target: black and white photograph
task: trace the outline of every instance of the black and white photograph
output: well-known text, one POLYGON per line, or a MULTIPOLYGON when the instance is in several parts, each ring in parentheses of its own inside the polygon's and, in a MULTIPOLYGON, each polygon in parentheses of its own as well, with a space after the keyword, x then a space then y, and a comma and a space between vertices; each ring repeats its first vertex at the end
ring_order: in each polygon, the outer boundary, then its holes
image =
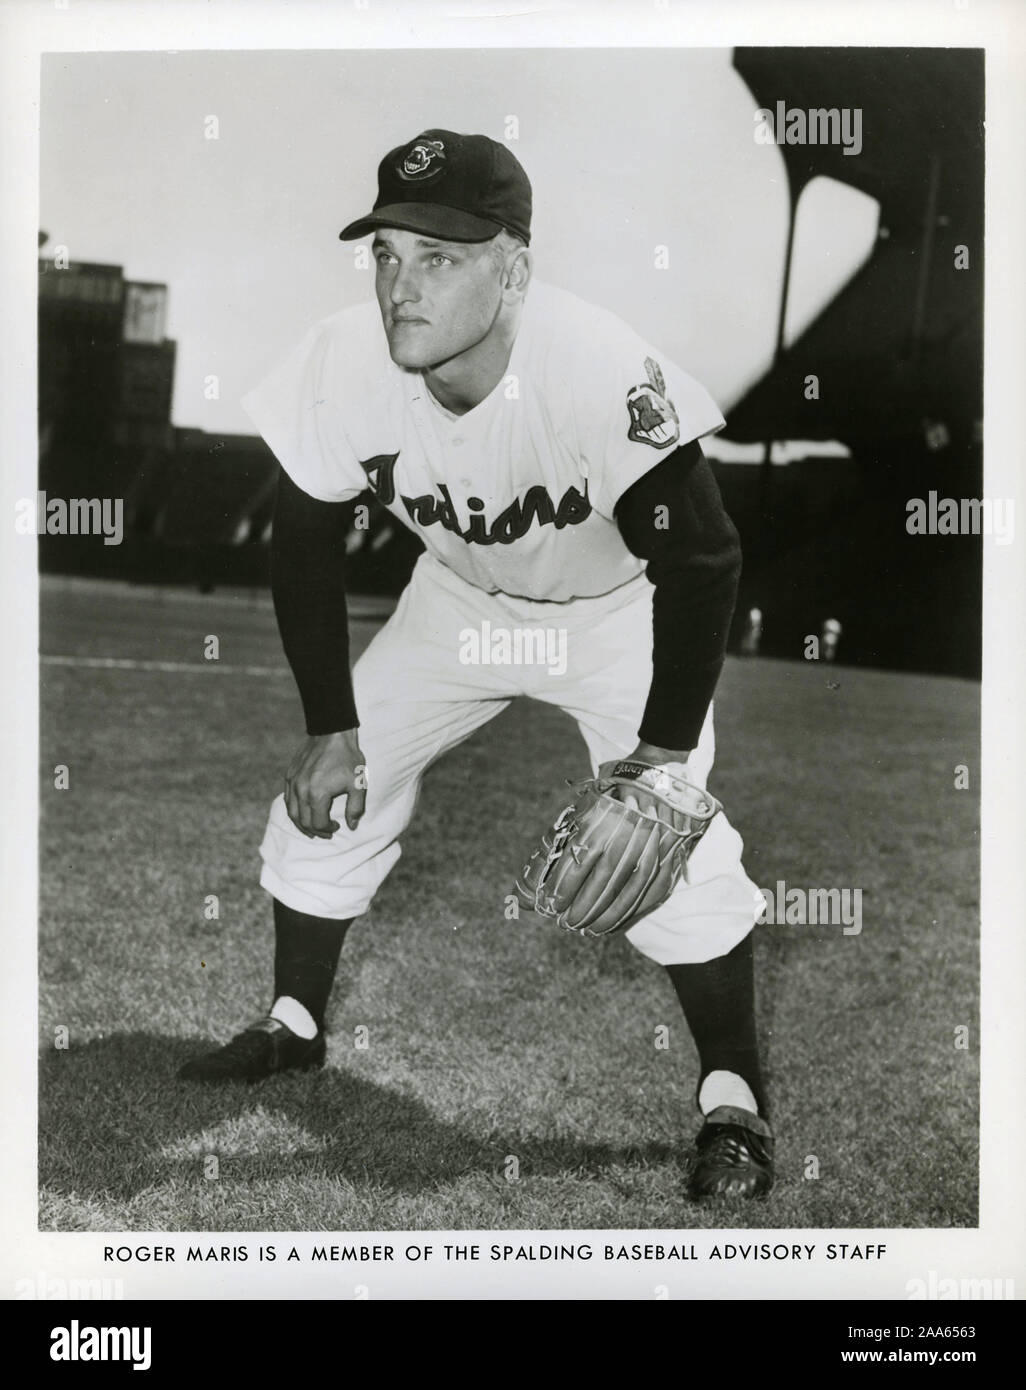
MULTIPOLYGON (((981 958, 1021 932, 1020 898, 985 891, 981 908, 981 855, 990 819, 1022 825, 1022 805, 993 806, 981 740, 994 646, 1019 650, 1022 630, 996 621, 992 589, 1021 571, 1021 445, 992 466, 989 250, 1016 233, 991 224, 990 28, 985 35, 956 4, 942 42, 732 42, 686 6, 645 5, 641 38, 501 41, 498 6, 466 6, 461 39, 379 40, 387 6, 346 6, 337 38, 43 43, 38 58, 35 351, 14 406, 38 445, 5 479, 8 548, 39 640, 29 667, 17 666, 26 708, 38 691, 38 856, 9 802, 5 861, 33 880, 39 1097, 20 1128, 34 1167, 33 1209, 21 1212, 50 1254, 14 1258, 6 1298, 63 1298, 60 1280, 81 1276, 80 1298, 849 1298, 1007 1300, 1023 1296, 1021 1242, 987 1261, 985 1172, 1015 1164, 1021 1130, 1021 1020, 992 1014, 991 1046, 982 1050, 981 958), (1020 1109, 981 1156, 982 1086, 1010 1070, 1020 1109)), ((1021 744, 1021 689, 1002 686, 1009 755, 1021 744)), ((1021 939, 995 968, 1021 1000, 1021 939)), ((1021 384, 1021 342, 1009 344, 1001 393, 1021 384)))

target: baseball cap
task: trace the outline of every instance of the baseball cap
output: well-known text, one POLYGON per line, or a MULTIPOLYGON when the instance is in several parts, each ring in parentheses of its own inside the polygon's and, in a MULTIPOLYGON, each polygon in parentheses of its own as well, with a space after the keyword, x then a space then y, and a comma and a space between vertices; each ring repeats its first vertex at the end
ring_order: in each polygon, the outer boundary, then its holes
POLYGON ((489 240, 505 228, 529 242, 532 201, 531 183, 521 165, 506 146, 483 135, 468 135, 432 128, 390 151, 378 167, 378 195, 370 214, 347 225, 339 235, 343 241, 355 240, 383 227, 394 227, 454 241, 478 242, 489 240))

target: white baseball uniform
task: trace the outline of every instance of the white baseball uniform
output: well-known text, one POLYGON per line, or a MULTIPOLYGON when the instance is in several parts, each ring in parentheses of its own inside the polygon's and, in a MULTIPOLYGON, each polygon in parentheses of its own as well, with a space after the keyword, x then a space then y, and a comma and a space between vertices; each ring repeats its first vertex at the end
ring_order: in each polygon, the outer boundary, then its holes
MULTIPOLYGON (((435 402, 421 375, 392 363, 376 302, 345 310, 316 324, 292 353, 242 403, 295 484, 322 501, 345 501, 371 487, 382 504, 420 537, 426 548, 395 611, 354 666, 354 692, 369 783, 365 813, 355 832, 343 824, 330 840, 308 838, 290 822, 280 795, 273 803, 262 848, 262 886, 295 911, 344 920, 362 914, 395 861, 427 766, 522 694, 559 705, 577 720, 596 770, 600 763, 633 751, 651 682, 652 586, 619 533, 613 511, 619 497, 673 448, 723 428, 724 419, 705 389, 614 316, 536 280, 529 288, 506 375, 483 401, 460 417, 435 402)), ((662 964, 703 961, 726 953, 750 931, 764 903, 741 866, 742 839, 720 813, 689 859, 689 881, 626 933, 637 949, 662 964)), ((688 773, 704 785, 715 754, 711 707, 688 773)), ((520 866, 511 860, 508 882, 495 884, 500 903, 520 866)))

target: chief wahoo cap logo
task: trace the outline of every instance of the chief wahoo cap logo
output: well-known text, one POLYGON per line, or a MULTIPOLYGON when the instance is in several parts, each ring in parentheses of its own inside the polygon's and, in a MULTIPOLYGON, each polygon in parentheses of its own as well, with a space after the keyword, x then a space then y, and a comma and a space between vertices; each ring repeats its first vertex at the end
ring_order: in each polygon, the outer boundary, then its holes
POLYGON ((439 140, 421 140, 413 144, 396 167, 396 173, 405 181, 419 181, 440 173, 445 158, 444 143, 439 140))

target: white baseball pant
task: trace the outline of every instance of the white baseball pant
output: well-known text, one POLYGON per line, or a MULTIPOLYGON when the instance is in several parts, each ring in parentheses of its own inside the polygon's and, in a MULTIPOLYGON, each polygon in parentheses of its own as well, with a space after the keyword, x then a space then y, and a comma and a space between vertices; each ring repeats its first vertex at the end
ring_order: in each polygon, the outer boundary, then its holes
MULTIPOLYGON (((400 857, 400 839, 414 812, 423 773, 430 764, 523 694, 559 706, 575 718, 589 750, 593 774, 601 763, 633 752, 651 680, 651 610, 653 587, 642 574, 607 595, 557 604, 485 593, 424 552, 394 612, 354 666, 353 680, 368 781, 366 810, 355 832, 345 827, 342 797, 331 812, 341 827, 330 839, 308 838, 291 823, 280 795, 273 802, 261 851, 263 888, 292 909, 324 918, 351 919, 364 913, 381 883, 400 857), (523 664, 465 663, 468 631, 494 635, 499 630, 543 629, 553 634, 550 654, 558 651, 558 633, 565 633, 565 662, 523 664)), ((636 948, 659 964, 699 963, 725 954, 752 929, 764 899, 741 867, 742 838, 720 812, 690 857, 687 877, 664 903, 625 933, 636 948)), ((712 708, 688 765, 690 778, 704 786, 715 757, 712 708)), ((505 880, 495 884, 496 902, 502 904, 521 865, 511 858, 505 880)))

